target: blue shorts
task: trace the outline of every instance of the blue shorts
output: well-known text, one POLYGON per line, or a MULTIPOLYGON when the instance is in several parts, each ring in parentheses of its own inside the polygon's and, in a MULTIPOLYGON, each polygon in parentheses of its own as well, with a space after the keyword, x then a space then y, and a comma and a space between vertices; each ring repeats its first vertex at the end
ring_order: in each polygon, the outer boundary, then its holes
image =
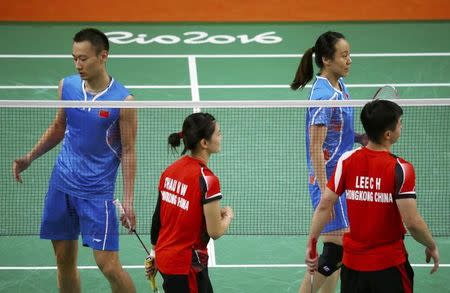
POLYGON ((112 200, 84 199, 68 194, 58 190, 50 185, 46 196, 45 201, 41 224, 40 235, 40 239, 59 240, 78 240, 80 232, 82 236, 83 245, 98 250, 118 251, 119 247, 119 237, 118 222, 116 214, 116 210, 112 200))
MULTIPOLYGON (((326 233, 342 229, 348 228, 349 226, 345 193, 343 193, 338 199, 335 204, 334 207, 335 218, 325 225, 321 233, 326 233)), ((320 189, 317 184, 311 185, 313 184, 308 184, 311 199, 314 210, 316 209, 320 201, 321 193, 320 189)))

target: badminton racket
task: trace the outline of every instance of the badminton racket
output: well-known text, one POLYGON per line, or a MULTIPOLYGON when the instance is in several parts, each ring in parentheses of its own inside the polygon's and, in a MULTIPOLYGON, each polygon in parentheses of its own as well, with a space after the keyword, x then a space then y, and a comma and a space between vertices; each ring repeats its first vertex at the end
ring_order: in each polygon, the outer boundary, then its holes
MULTIPOLYGON (((128 218, 126 216, 126 221, 128 226, 127 229, 128 229, 133 233, 135 234, 145 251, 146 251, 147 255, 151 255, 150 251, 149 251, 144 243, 141 239, 136 230, 131 228, 131 223, 130 223, 128 218)), ((119 211, 120 215, 121 216, 125 216, 125 211, 119 199, 114 199, 113 203, 119 211)), ((159 293, 158 287, 157 287, 155 275, 149 277, 149 281, 152 289, 154 293, 159 293)))
POLYGON ((397 89, 393 86, 389 85, 385 85, 385 86, 379 88, 376 92, 373 97, 374 101, 376 99, 398 99, 399 97, 399 95, 397 89))
MULTIPOLYGON (((310 258, 313 259, 317 257, 317 240, 316 238, 312 238, 311 241, 310 253, 309 254, 310 258)), ((313 272, 310 276, 310 283, 311 291, 309 292, 313 293, 314 291, 313 284, 314 286, 314 273, 316 272, 313 272)))

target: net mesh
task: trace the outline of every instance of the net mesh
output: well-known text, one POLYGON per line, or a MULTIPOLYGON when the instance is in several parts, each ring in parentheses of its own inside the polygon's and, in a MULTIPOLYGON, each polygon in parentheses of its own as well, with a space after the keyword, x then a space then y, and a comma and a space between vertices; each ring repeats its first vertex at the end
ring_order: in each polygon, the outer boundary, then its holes
MULTIPOLYGON (((220 124, 223 133, 222 152, 211 157, 209 166, 220 179, 223 195, 222 205, 231 205, 236 215, 227 233, 238 235, 298 235, 307 234, 313 212, 307 186, 308 180, 305 149, 305 116, 307 104, 272 105, 261 107, 243 103, 217 106, 197 103, 196 106, 216 117, 220 124)), ((47 191, 49 178, 59 151, 60 145, 35 161, 22 175, 24 184, 18 184, 13 179, 11 168, 14 159, 27 153, 34 145, 54 118, 57 108, 48 102, 43 106, 25 102, 15 107, 0 106, 1 136, 1 147, 0 235, 33 235, 38 234, 45 195, 47 191)), ((418 107, 405 101, 401 103, 404 110, 402 137, 393 147, 393 153, 413 163, 416 170, 416 189, 419 209, 435 236, 450 236, 450 218, 448 214, 450 207, 450 182, 447 177, 450 164, 449 136, 450 132, 450 99, 446 102, 418 107)), ((138 105, 137 168, 135 195, 135 207, 137 218, 137 230, 144 235, 150 233, 151 219, 156 202, 159 176, 168 165, 180 156, 167 148, 167 137, 170 133, 180 131, 183 119, 194 110, 185 106, 177 109, 172 102, 169 108, 152 105, 138 105)), ((355 105, 355 131, 363 132, 358 117, 363 100, 355 105)), ((119 171, 116 187, 116 197, 122 199, 122 179, 119 171)), ((122 234, 127 232, 121 227, 122 234)))

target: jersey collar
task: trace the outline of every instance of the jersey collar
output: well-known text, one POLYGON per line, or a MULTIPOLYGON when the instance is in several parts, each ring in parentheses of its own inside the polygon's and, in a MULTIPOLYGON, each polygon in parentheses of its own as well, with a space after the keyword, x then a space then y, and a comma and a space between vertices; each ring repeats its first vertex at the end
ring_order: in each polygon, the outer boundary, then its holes
MULTIPOLYGON (((327 78, 318 75, 315 77, 319 80, 321 80, 325 81, 325 82, 329 88, 338 93, 342 95, 343 93, 343 92, 333 87, 327 78)), ((339 82, 341 88, 344 89, 344 86, 342 78, 339 78, 338 80, 338 84, 339 82)))

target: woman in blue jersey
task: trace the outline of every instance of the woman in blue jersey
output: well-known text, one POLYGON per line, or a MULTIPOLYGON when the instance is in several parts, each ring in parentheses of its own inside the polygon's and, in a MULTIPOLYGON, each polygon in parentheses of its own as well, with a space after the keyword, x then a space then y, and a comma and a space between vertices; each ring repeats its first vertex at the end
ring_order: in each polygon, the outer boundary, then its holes
MULTIPOLYGON (((353 109, 349 107, 309 107, 306 113, 306 148, 309 182, 309 191, 314 209, 318 206, 321 196, 340 156, 345 152, 352 149, 355 141, 361 142, 363 136, 355 135, 353 125, 353 109)), ((310 100, 349 100, 350 96, 342 78, 348 75, 352 61, 350 57, 350 45, 341 33, 328 31, 320 36, 313 47, 305 51, 291 86, 292 90, 303 89, 313 78, 313 58, 320 71, 314 81, 310 95, 310 100)), ((347 209, 345 200, 342 196, 335 204, 330 223, 324 229, 322 238, 324 242, 323 251, 319 258, 319 267, 314 276, 314 292, 320 288, 322 293, 335 292, 342 258, 342 234, 348 227, 347 209)), ((299 292, 311 292, 310 276, 306 273, 299 292)))

